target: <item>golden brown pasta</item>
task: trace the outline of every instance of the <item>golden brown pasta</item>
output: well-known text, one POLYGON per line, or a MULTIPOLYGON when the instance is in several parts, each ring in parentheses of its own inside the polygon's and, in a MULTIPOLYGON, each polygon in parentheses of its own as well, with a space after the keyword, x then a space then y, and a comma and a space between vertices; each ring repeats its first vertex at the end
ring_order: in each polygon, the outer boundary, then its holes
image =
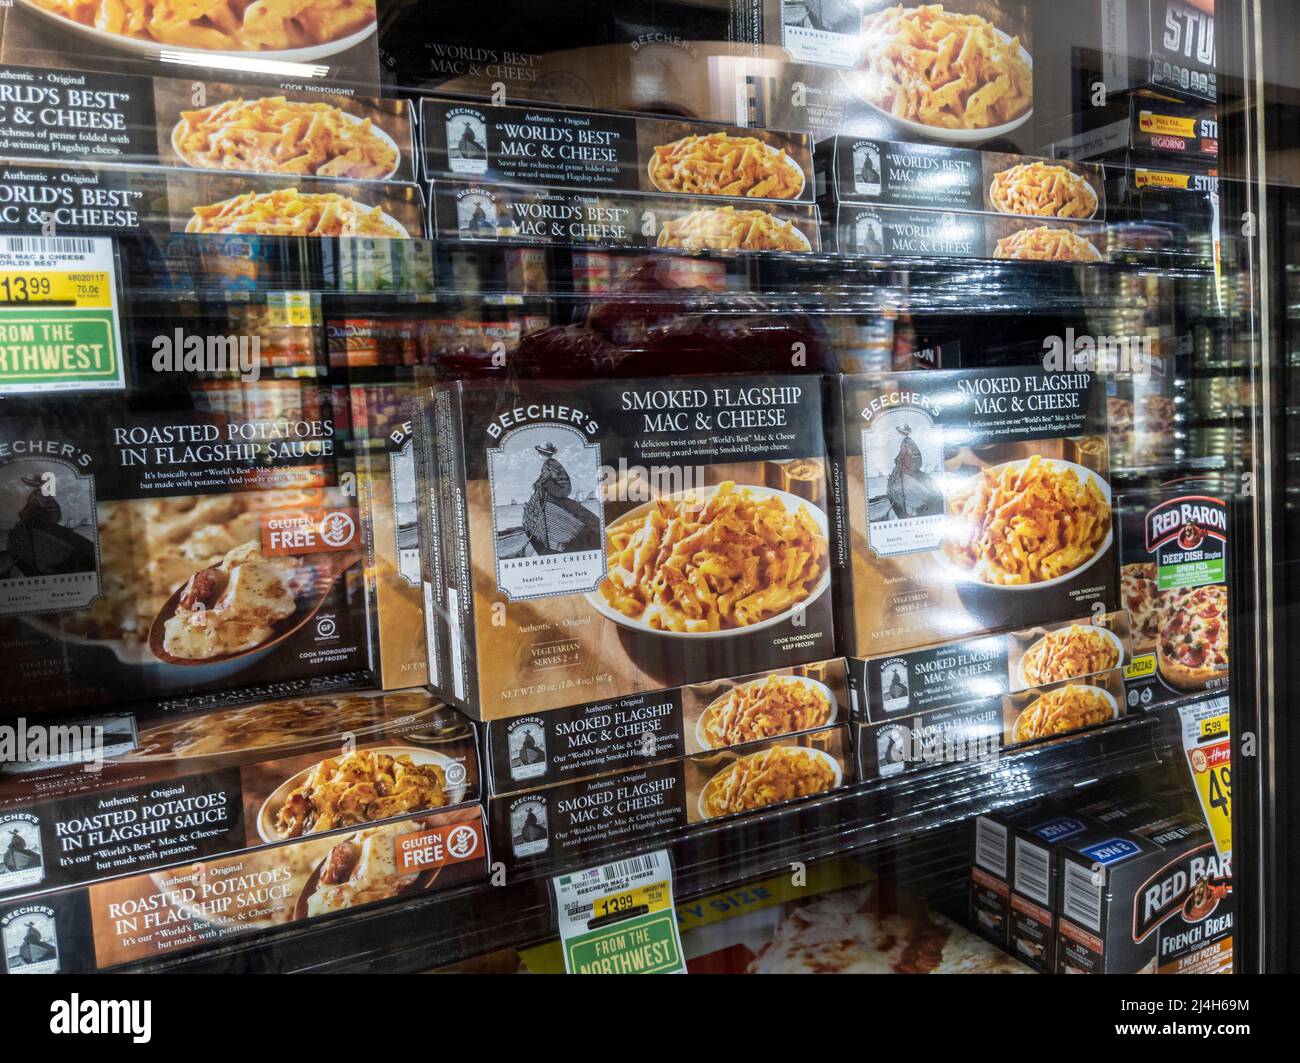
POLYGON ((295 788, 276 813, 276 827, 282 837, 297 837, 412 813, 448 804, 446 772, 436 763, 416 764, 408 754, 393 755, 375 750, 358 750, 341 757, 325 759, 313 767, 301 785, 295 788))
POLYGON ((263 193, 248 192, 214 204, 196 207, 185 231, 195 233, 226 233, 318 237, 361 236, 384 238, 405 238, 410 236, 400 224, 386 217, 381 208, 368 206, 336 193, 303 193, 294 187, 263 193))
POLYGON ((78 24, 121 36, 190 48, 219 51, 281 51, 328 43, 357 32, 376 22, 375 0, 32 0, 42 8, 78 24))
POLYGON ((692 250, 808 251, 811 247, 807 238, 793 223, 762 210, 739 210, 728 207, 701 209, 664 223, 657 241, 659 246, 692 250))
POLYGON ((649 165, 649 176, 654 187, 660 191, 669 192, 775 199, 793 199, 801 193, 804 178, 801 168, 782 150, 773 149, 757 137, 737 137, 722 131, 705 135, 690 135, 667 145, 657 146, 649 165))
POLYGON ((1070 684, 1049 692, 1038 698, 1017 717, 1013 732, 1013 741, 1026 741, 1070 732, 1105 722, 1114 716, 1114 706, 1105 693, 1096 687, 1074 684, 1070 684))
POLYGON ((200 109, 183 111, 173 133, 173 143, 183 162, 195 168, 312 175, 358 179, 383 179, 393 174, 400 160, 391 143, 378 135, 370 119, 356 120, 331 103, 292 101, 280 96, 252 100, 232 99, 200 109))
POLYGON ((1004 124, 1024 115, 1032 106, 1032 70, 1021 56, 1019 38, 1003 39, 992 24, 980 16, 946 11, 941 3, 908 8, 899 3, 865 20, 863 34, 866 42, 864 98, 897 118, 930 126, 953 129, 981 129, 1004 124))
POLYGON ((995 174, 991 184, 990 195, 994 208, 1001 213, 1079 219, 1091 218, 1097 209, 1098 197, 1087 178, 1065 166, 1035 161, 1016 165, 995 174))
POLYGON ((714 749, 812 729, 826 723, 830 717, 831 705, 824 691, 794 676, 768 676, 764 681, 742 684, 707 709, 702 730, 714 749))
POLYGON ((1105 541, 1111 526, 1111 507, 1092 475, 1082 481, 1073 468, 1059 468, 1035 456, 1019 468, 1012 464, 984 470, 970 478, 950 499, 950 532, 942 547, 946 556, 980 582, 1004 586, 1023 585, 1048 581, 1067 574, 1089 561, 1105 541))
POLYGON ((738 759, 711 779, 704 790, 703 810, 707 816, 714 817, 738 813, 823 792, 834 788, 837 773, 828 761, 812 749, 796 746, 776 746, 738 759))
POLYGON ((600 584, 600 593, 613 608, 653 629, 682 632, 705 632, 745 627, 780 614, 807 598, 826 570, 827 539, 805 505, 792 514, 778 497, 760 497, 728 480, 702 500, 695 495, 657 500, 644 517, 616 525, 608 531, 608 577, 600 584))
POLYGON ((1090 240, 1066 229, 1049 226, 1038 226, 1020 230, 997 241, 993 257, 1001 259, 1084 262, 1097 262, 1102 260, 1102 254, 1090 240))
POLYGON ((1027 650, 1022 661, 1021 669, 1026 682, 1031 685, 1038 685, 1085 676, 1117 667, 1120 662, 1120 650, 1115 640, 1104 629, 1088 624, 1073 624, 1068 627, 1048 633, 1027 650))

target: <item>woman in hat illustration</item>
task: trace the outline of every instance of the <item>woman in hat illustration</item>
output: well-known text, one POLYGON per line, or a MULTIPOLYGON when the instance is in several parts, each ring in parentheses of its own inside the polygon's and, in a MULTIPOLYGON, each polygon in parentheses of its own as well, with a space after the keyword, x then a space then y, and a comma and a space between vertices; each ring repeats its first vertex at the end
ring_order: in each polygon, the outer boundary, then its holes
POLYGON ((557 459, 558 448, 551 441, 545 441, 533 447, 544 459, 541 471, 533 486, 533 492, 523 512, 523 528, 535 554, 554 554, 599 548, 600 535, 599 520, 591 511, 569 496, 572 489, 572 481, 566 469, 557 459))
POLYGON ((886 488, 886 492, 891 505, 894 519, 906 519, 941 514, 944 510, 944 497, 924 469, 924 459, 920 448, 912 438, 910 425, 905 423, 895 427, 902 438, 886 488))
POLYGON ((89 538, 61 525, 62 509, 44 476, 32 475, 19 478, 29 491, 25 502, 8 534, 6 552, 13 567, 27 577, 87 571, 95 569, 95 546, 89 538))

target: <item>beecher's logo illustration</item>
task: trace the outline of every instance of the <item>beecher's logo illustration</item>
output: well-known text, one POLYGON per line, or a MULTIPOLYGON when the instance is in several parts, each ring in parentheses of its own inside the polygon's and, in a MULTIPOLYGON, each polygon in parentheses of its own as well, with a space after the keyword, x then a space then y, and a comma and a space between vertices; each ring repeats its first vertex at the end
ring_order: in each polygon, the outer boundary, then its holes
POLYGON ((882 168, 880 151, 877 145, 866 141, 853 144, 853 186, 856 193, 872 196, 879 196, 882 191, 882 168))
POLYGON ((39 885, 45 878, 44 861, 39 820, 31 813, 13 812, 0 815, 0 892, 10 892, 39 885))
POLYGON ((883 662, 880 675, 882 706, 886 712, 906 711, 910 706, 910 672, 905 658, 896 658, 883 662))
POLYGON ((1146 548, 1149 553, 1154 553, 1171 543, 1181 550, 1199 549, 1207 539, 1216 539, 1220 545, 1227 542, 1227 514, 1224 500, 1210 496, 1188 496, 1167 501, 1149 510, 1146 519, 1146 548))
POLYGON ((605 526, 601 484, 601 458, 599 445, 589 444, 580 429, 564 424, 540 421, 502 435, 499 446, 487 450, 498 589, 512 601, 594 592, 606 575, 605 526))
POLYGON ((499 237, 497 204, 496 197, 489 191, 477 187, 457 191, 456 200, 457 222, 460 238, 465 240, 494 241, 499 237))
POLYGON ((1218 854, 1213 843, 1207 843, 1166 865, 1144 882, 1134 895, 1133 942, 1140 942, 1167 920, 1179 913, 1187 923, 1198 923, 1210 917, 1231 892, 1231 856, 1218 854))
POLYGON ((873 412, 862 431, 863 473, 869 527, 868 544, 877 555, 886 556, 933 550, 940 545, 947 519, 947 505, 943 487, 944 457, 943 434, 926 410, 918 406, 904 405, 873 412))
POLYGON ((522 780, 543 776, 547 768, 547 757, 545 731, 540 720, 533 716, 510 721, 507 732, 511 779, 522 780))
POLYGON ((6 969, 9 974, 54 974, 60 971, 57 931, 54 911, 49 906, 33 904, 12 909, 0 916, 0 942, 2 942, 6 969))
POLYGON ((517 859, 546 852, 549 847, 549 833, 548 812, 545 799, 535 796, 527 796, 516 800, 510 807, 510 833, 513 852, 517 859))
POLYGON ((487 135, 487 124, 483 113, 474 109, 461 108, 447 111, 445 127, 449 166, 453 173, 468 175, 481 175, 487 172, 489 155, 487 135))
POLYGON ((871 211, 858 212, 854 220, 854 243, 856 252, 868 255, 883 255, 885 251, 883 225, 881 216, 871 211))
POLYGON ((100 594, 99 542, 94 477, 87 470, 90 456, 83 454, 74 461, 45 456, 51 447, 47 440, 24 451, 38 456, 15 458, 0 464, 0 616, 76 611, 88 607, 100 594))

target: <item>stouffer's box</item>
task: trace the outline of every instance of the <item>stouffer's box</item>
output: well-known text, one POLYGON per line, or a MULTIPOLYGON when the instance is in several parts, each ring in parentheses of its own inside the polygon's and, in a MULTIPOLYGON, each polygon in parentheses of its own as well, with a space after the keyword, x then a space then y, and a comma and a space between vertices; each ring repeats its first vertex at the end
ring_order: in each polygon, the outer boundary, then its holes
MULTIPOLYGON (((834 655, 821 378, 808 373, 782 377, 724 376, 593 381, 524 380, 489 385, 458 381, 432 389, 416 427, 435 466, 436 493, 421 494, 425 530, 440 529, 443 569, 426 575, 443 597, 425 612, 435 624, 430 641, 445 657, 443 694, 477 718, 495 720, 826 660, 834 655)), ((437 554, 424 550, 426 570, 437 554)))
POLYGON ((853 781, 853 765, 847 725, 840 725, 644 765, 619 772, 488 799, 487 812, 494 855, 515 867, 570 866, 601 849, 642 844, 659 835, 690 825, 701 824, 832 791, 853 781))
POLYGON ((497 796, 664 760, 724 749, 767 738, 792 735, 842 722, 849 712, 849 694, 843 658, 662 690, 485 723, 483 727, 484 758, 488 768, 490 793, 497 796))
POLYGON ((205 859, 180 867, 133 875, 12 903, 0 903, 0 924, 7 974, 92 972, 215 946, 253 932, 284 927, 487 878, 488 846, 481 805, 473 803, 369 826, 339 834, 290 842, 234 856, 205 859))
POLYGON ((79 754, 9 763, 0 777, 0 825, 9 856, 0 872, 0 899, 30 898, 72 886, 328 836, 338 843, 344 834, 473 802, 480 797, 480 771, 476 735, 471 721, 419 690, 391 694, 346 692, 168 714, 149 709, 107 721, 58 721, 84 737, 79 754), (93 727, 107 724, 120 732, 124 724, 134 725, 135 741, 121 737, 111 755, 98 760, 93 727))

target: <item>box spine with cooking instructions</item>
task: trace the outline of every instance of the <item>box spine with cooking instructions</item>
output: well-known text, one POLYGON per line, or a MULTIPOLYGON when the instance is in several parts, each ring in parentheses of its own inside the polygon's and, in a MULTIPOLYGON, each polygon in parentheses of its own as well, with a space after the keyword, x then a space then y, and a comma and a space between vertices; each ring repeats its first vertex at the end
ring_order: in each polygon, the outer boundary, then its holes
POLYGON ((410 404, 414 433, 414 451, 416 466, 418 527, 421 568, 421 589, 423 597, 427 675, 427 686, 446 699, 445 623, 446 593, 445 558, 442 538, 441 481, 436 452, 435 402, 431 385, 423 371, 417 371, 417 385, 410 404))
MULTIPOLYGON (((830 517, 833 621, 837 654, 848 657, 851 634, 855 629, 851 561, 852 541, 848 503, 845 434, 849 429, 845 422, 848 410, 842 386, 842 376, 828 373, 822 379, 823 405, 825 417, 828 512, 830 517)), ((849 683, 855 709, 860 696, 850 668, 849 683)))
POLYGON ((436 395, 435 424, 437 431, 436 450, 440 488, 440 521, 444 546, 447 608, 446 654, 448 665, 445 687, 451 701, 478 719, 478 668, 475 625, 476 612, 474 596, 469 527, 470 514, 466 494, 466 440, 461 399, 464 385, 459 381, 439 386, 436 395))

